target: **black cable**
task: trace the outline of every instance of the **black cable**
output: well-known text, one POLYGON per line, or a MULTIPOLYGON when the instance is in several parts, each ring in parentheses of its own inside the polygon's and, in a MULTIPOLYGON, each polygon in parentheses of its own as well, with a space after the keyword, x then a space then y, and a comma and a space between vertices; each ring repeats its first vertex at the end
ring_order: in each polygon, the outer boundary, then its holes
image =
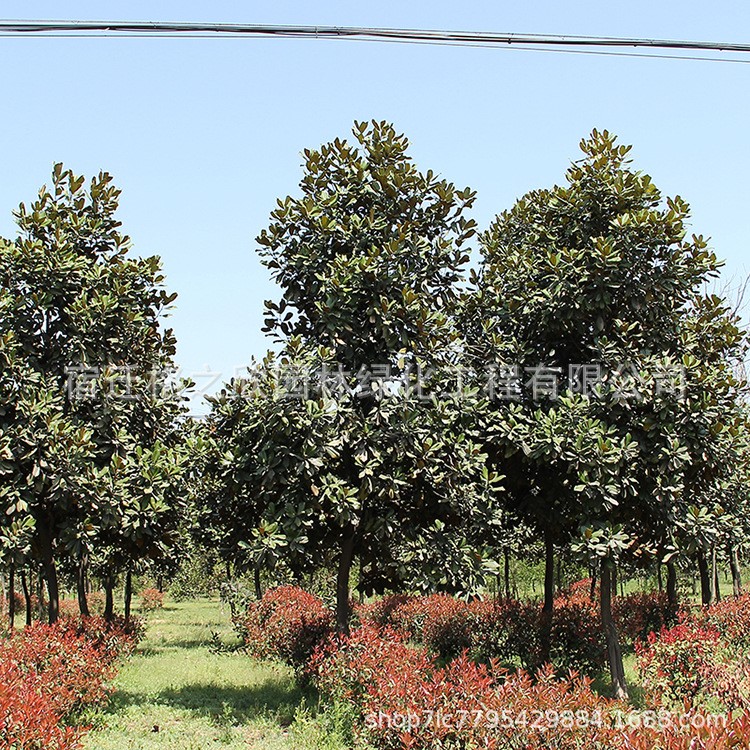
POLYGON ((567 47, 640 47, 675 50, 750 53, 750 44, 729 42, 715 42, 660 39, 522 34, 510 33, 354 27, 206 23, 139 22, 133 21, 33 21, 7 20, 0 22, 0 36, 17 35, 104 35, 111 36, 190 35, 203 34, 210 35, 259 37, 328 38, 491 46, 528 45, 567 47))

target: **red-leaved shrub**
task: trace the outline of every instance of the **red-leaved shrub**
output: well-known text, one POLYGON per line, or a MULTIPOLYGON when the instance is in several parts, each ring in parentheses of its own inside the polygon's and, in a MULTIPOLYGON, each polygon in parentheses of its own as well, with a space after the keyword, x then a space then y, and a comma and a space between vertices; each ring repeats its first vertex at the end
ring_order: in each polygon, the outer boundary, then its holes
POLYGON ((154 588, 149 588, 142 591, 140 595, 140 609, 144 612, 151 612, 163 608, 164 602, 164 593, 154 588))
POLYGON ((16 663, 0 659, 0 747, 4 750, 76 750, 81 747, 80 738, 81 730, 61 725, 61 718, 50 700, 48 695, 40 691, 37 682, 29 677, 16 663))
POLYGON ((316 651, 312 664, 316 686, 327 700, 345 702, 354 721, 352 731, 357 741, 379 750, 431 750, 435 748, 486 748, 490 750, 560 748, 611 748, 614 729, 606 713, 611 703, 592 692, 588 680, 573 675, 563 679, 556 678, 550 666, 542 669, 534 680, 524 672, 508 674, 493 665, 475 664, 465 653, 441 667, 426 649, 407 645, 402 635, 365 624, 346 639, 333 639, 316 651), (575 715, 587 717, 585 721, 575 721, 575 715))
POLYGON ((343 700, 358 706, 375 687, 385 670, 391 675, 407 673, 422 677, 428 676, 434 665, 433 659, 425 649, 408 645, 404 634, 387 627, 380 628, 372 624, 365 624, 351 632, 348 637, 332 635, 316 648, 309 663, 309 673, 322 694, 334 699, 343 700))
POLYGON ((116 660, 134 647, 139 634, 137 623, 106 623, 100 618, 87 618, 83 620, 64 618, 55 625, 36 624, 0 639, 0 748, 16 750, 74 750, 80 747, 80 730, 64 726, 75 721, 86 707, 102 704, 110 693, 109 681, 114 674, 116 660))
POLYGON ((71 717, 87 706, 101 704, 108 695, 107 681, 114 675, 113 661, 108 658, 87 639, 62 627, 34 624, 0 643, 0 662, 14 665, 28 682, 36 686, 39 692, 47 697, 54 710, 62 717, 71 717))
POLYGON ((413 597, 407 594, 390 594, 366 603, 356 604, 355 608, 360 623, 365 624, 370 624, 380 627, 395 627, 396 624, 393 619, 393 614, 401 607, 413 599, 413 597))
MULTIPOLYGON (((381 606, 376 602, 365 606, 360 617, 366 622, 391 625, 413 641, 423 645, 443 659, 453 658, 466 649, 478 661, 486 663, 495 658, 533 671, 541 666, 543 622, 541 609, 538 604, 507 600, 476 601, 469 603, 451 596, 437 594, 423 597, 388 597, 381 606)), ((574 669, 594 677, 605 665, 605 644, 600 624, 597 605, 589 600, 587 586, 560 593, 556 598, 551 624, 551 661, 558 670, 574 669)))
MULTIPOLYGON (((26 601, 24 595, 21 591, 16 590, 14 597, 14 607, 16 624, 25 621, 26 607, 26 601)), ((31 599, 32 618, 37 616, 39 603, 36 595, 32 594, 31 599)), ((6 617, 9 615, 10 603, 10 599, 6 596, 2 596, 2 609, 3 613, 6 617)))
MULTIPOLYGON (((649 708, 640 711, 594 693, 590 679, 573 670, 565 674, 538 663, 542 622, 540 606, 511 601, 463 601, 440 595, 421 597, 392 596, 359 608, 362 625, 345 638, 332 635, 314 650, 308 671, 324 700, 346 707, 338 716, 350 722, 354 744, 378 750, 547 750, 718 750, 722 748, 750 748, 750 665, 727 642, 718 625, 726 623, 726 633, 736 633, 746 617, 740 601, 688 615, 676 627, 664 628, 675 616, 662 594, 645 594, 619 598, 616 613, 628 639, 635 641, 649 708), (500 660, 533 664, 534 672, 502 668, 500 660)), ((551 626, 553 660, 595 672, 603 665, 604 653, 597 603, 589 599, 590 581, 558 594, 551 626)))
POLYGON ((717 701, 729 710, 750 708, 750 666, 741 661, 733 660, 719 631, 693 622, 683 622, 672 628, 649 635, 646 643, 636 643, 636 651, 644 687, 650 700, 654 705, 677 706, 700 706, 712 701, 717 701))
POLYGON ((646 640, 651 632, 660 632, 665 628, 671 627, 677 623, 678 608, 670 604, 665 593, 649 592, 651 593, 635 593, 613 598, 613 613, 621 634, 625 640, 631 643, 646 640))
POLYGON ((294 586, 283 586, 267 591, 260 600, 250 604, 245 614, 236 624, 243 634, 243 639, 248 649, 253 655, 264 658, 277 658, 292 666, 299 671, 304 670, 314 650, 331 632, 333 621, 332 614, 320 598, 294 586))
POLYGON ((531 668, 539 662, 539 620, 540 614, 538 606, 510 599, 473 601, 469 606, 471 621, 471 642, 470 653, 477 661, 488 663, 494 659, 508 664, 517 663, 526 668, 531 668))
POLYGON ((736 715, 718 715, 699 710, 692 710, 686 713, 662 715, 658 719, 656 729, 643 726, 623 732, 616 747, 628 750, 745 750, 750 746, 750 714, 744 712, 736 715))
POLYGON ((472 623, 469 606, 466 602, 447 595, 433 595, 421 600, 422 612, 420 617, 421 623, 421 631, 419 635, 419 640, 427 649, 443 658, 453 658, 471 646, 471 630, 472 623))
POLYGON ((480 750, 718 750, 750 747, 750 714, 718 715, 696 708, 687 711, 649 710, 640 712, 594 693, 589 680, 574 673, 559 677, 549 665, 537 671, 534 677, 523 671, 508 673, 494 665, 475 664, 465 653, 441 667, 425 648, 407 645, 404 634, 369 623, 353 631, 349 638, 331 638, 317 649, 310 664, 314 681, 325 701, 342 704, 352 724, 351 729, 355 745, 381 750, 480 750))
POLYGON ((82 637, 93 646, 108 663, 112 663, 121 658, 129 656, 145 635, 145 624, 140 618, 131 616, 128 620, 121 616, 115 616, 110 622, 100 616, 83 618, 67 618, 59 621, 57 627, 69 633, 82 637))
POLYGON ((600 621, 599 609, 596 603, 590 600, 587 589, 585 594, 580 590, 570 589, 555 596, 551 627, 550 648, 550 660, 559 671, 575 670, 591 676, 597 675, 606 665, 606 646, 600 621))
POLYGON ((746 656, 750 650, 750 594, 746 593, 736 598, 727 598, 709 607, 694 608, 688 615, 691 620, 719 631, 727 645, 746 656))

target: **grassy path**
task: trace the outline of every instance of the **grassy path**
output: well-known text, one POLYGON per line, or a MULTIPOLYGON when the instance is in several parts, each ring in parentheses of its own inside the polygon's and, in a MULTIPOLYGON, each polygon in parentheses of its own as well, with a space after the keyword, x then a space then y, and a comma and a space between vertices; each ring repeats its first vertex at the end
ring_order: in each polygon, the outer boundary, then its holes
POLYGON ((314 721, 298 717, 305 698, 296 686, 290 672, 282 666, 260 663, 241 653, 212 653, 209 649, 212 631, 218 632, 224 641, 233 641, 227 615, 214 600, 169 604, 149 617, 146 637, 136 653, 123 667, 116 681, 116 691, 108 708, 86 740, 86 750, 208 750, 214 748, 268 750, 300 750, 337 747, 318 728, 314 721))

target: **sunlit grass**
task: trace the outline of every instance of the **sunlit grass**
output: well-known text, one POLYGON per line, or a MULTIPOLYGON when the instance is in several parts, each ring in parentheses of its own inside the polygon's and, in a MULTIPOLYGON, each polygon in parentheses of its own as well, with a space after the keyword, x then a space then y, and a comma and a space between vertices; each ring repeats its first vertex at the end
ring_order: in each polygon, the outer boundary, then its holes
POLYGON ((209 649, 215 631, 225 643, 236 642, 228 617, 214 600, 170 604, 150 616, 146 638, 136 653, 123 667, 116 681, 116 691, 106 712, 97 718, 97 725, 86 739, 86 750, 205 750, 210 748, 276 750, 342 749, 309 715, 304 706, 313 700, 297 687, 291 671, 280 665, 258 662, 241 652, 215 653, 209 649))

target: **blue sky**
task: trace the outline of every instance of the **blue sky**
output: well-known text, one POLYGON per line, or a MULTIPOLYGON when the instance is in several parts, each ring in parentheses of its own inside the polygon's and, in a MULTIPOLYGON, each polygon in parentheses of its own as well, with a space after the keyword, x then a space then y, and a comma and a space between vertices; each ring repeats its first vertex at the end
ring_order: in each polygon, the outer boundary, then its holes
MULTIPOLYGON (((302 149, 348 133, 354 119, 388 119, 411 138, 416 163, 480 193, 474 215, 481 227, 527 190, 560 182, 569 161, 577 157, 579 140, 595 127, 609 129, 634 146, 635 160, 667 194, 680 193, 693 206, 693 230, 709 236, 730 277, 746 276, 750 161, 748 135, 750 65, 532 52, 515 49, 478 49, 290 39, 4 39, 0 39, 0 89, 4 106, 0 126, 0 234, 13 235, 11 211, 22 200, 31 200, 57 160, 86 175, 106 168, 123 190, 121 218, 139 253, 162 255, 170 289, 180 293, 171 321, 179 340, 178 361, 187 376, 208 370, 228 378, 253 355, 261 355, 269 345, 261 333, 263 299, 278 296, 255 255, 254 238, 265 225, 276 198, 297 191, 302 149)), ((354 25, 670 38, 750 42, 750 5, 746 2, 555 2, 282 2, 5 2, 1 11, 3 18, 153 20, 354 25)), ((211 377, 196 377, 203 388, 211 377)))

